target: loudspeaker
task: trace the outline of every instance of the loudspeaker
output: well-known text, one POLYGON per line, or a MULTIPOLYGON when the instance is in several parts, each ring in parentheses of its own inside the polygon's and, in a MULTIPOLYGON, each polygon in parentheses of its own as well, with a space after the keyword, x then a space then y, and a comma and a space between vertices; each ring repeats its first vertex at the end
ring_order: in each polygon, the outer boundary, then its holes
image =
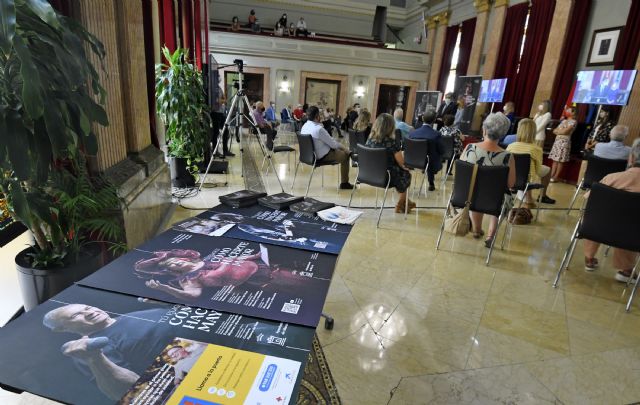
POLYGON ((384 43, 386 40, 386 35, 387 31, 386 27, 387 7, 383 6, 377 6, 373 23, 372 32, 373 40, 384 43))

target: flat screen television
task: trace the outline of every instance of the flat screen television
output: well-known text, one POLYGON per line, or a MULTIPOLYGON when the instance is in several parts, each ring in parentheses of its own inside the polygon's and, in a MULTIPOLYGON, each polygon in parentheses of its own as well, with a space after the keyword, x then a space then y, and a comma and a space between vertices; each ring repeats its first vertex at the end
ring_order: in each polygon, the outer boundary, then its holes
POLYGON ((603 70, 601 71, 582 71, 578 72, 575 90, 572 102, 590 104, 615 105, 623 106, 627 104, 632 89, 637 70, 603 70))
POLYGON ((502 79, 483 80, 481 84, 481 88, 479 97, 477 102, 493 103, 498 102, 502 103, 507 81, 507 77, 502 79))

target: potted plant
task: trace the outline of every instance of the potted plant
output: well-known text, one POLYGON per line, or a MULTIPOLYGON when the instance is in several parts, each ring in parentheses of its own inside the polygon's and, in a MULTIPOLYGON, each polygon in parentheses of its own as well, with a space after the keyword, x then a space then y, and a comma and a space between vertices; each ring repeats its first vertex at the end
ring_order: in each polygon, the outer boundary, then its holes
POLYGON ((47 1, 15 0, 0 0, 2 15, 0 19, 0 193, 6 197, 10 214, 28 228, 33 236, 34 244, 17 255, 16 260, 25 309, 29 310, 100 266, 101 250, 93 248, 99 240, 113 241, 113 248, 123 248, 118 241, 122 234, 122 227, 109 210, 118 206, 119 200, 114 188, 99 178, 88 173, 85 155, 96 155, 98 144, 91 124, 108 125, 106 111, 101 107, 105 93, 98 80, 98 74, 89 59, 86 48, 102 60, 105 53, 102 44, 74 20, 58 15, 47 1))
POLYGON ((172 184, 176 187, 190 187, 195 185, 194 175, 198 170, 197 163, 202 162, 207 142, 210 119, 206 102, 202 75, 193 64, 188 62, 185 49, 177 48, 173 54, 165 46, 162 51, 168 64, 156 64, 156 83, 155 87, 157 112, 166 127, 166 140, 172 179, 172 184))

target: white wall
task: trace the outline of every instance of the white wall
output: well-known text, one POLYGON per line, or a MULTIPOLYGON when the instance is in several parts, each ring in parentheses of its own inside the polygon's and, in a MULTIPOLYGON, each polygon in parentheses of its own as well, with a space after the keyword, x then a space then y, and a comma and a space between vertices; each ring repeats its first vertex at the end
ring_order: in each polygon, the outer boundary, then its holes
POLYGON ((589 18, 582 43, 577 45, 581 47, 580 55, 578 61, 577 70, 597 70, 612 69, 613 65, 607 66, 587 67, 586 64, 593 34, 594 31, 599 29, 616 27, 625 25, 631 5, 631 0, 592 0, 591 12, 589 18))
POLYGON ((271 97, 276 103, 279 111, 286 104, 296 104, 304 101, 299 99, 300 89, 300 71, 305 71, 349 75, 347 105, 341 106, 340 114, 344 113, 348 105, 352 105, 357 101, 372 112, 376 78, 384 78, 404 80, 415 80, 420 82, 423 90, 425 80, 424 73, 392 70, 391 69, 373 68, 296 60, 286 60, 275 58, 258 57, 249 55, 229 54, 217 53, 213 50, 214 57, 221 64, 231 64, 235 58, 242 58, 246 67, 253 67, 270 68, 270 85, 271 97), (289 70, 294 72, 294 86, 289 93, 284 93, 278 90, 281 83, 277 83, 277 74, 278 70, 289 70), (354 88, 357 84, 354 79, 355 75, 368 77, 365 96, 360 100, 355 97, 354 88))

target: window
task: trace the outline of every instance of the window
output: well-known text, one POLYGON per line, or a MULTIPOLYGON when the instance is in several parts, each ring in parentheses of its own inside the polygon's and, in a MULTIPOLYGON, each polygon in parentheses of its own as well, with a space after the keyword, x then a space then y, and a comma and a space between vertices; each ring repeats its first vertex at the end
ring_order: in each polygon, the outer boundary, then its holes
POLYGON ((518 64, 516 73, 518 73, 519 72, 522 55, 523 54, 527 31, 530 14, 530 7, 525 22, 523 34, 520 51, 519 50, 518 64))
POLYGON ((456 70, 459 56, 461 36, 461 32, 459 29, 458 33, 453 53, 452 58, 451 65, 446 85, 445 90, 445 94, 454 91, 454 88, 456 76, 456 70))

